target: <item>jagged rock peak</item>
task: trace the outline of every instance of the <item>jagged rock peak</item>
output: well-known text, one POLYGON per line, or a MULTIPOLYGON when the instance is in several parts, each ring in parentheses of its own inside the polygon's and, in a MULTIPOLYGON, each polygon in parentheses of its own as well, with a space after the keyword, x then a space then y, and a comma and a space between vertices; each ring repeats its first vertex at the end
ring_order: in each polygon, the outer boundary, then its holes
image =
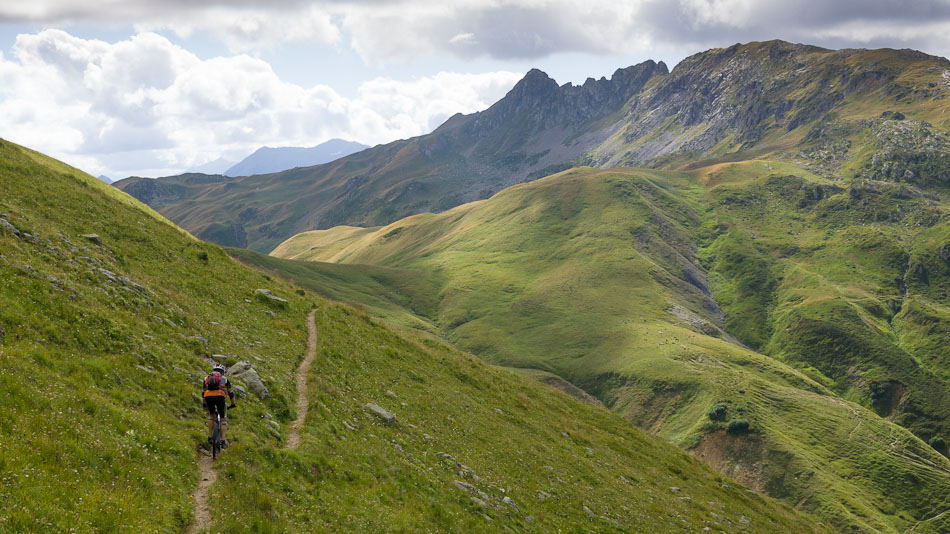
MULTIPOLYGON (((473 116, 474 120, 467 125, 469 132, 479 131, 478 136, 483 137, 515 116, 521 116, 520 121, 529 121, 533 128, 543 128, 558 125, 577 125, 613 111, 642 89, 653 76, 670 74, 665 64, 649 60, 633 66, 617 70, 609 80, 602 78, 598 80, 590 79, 582 85, 575 86, 570 83, 559 86, 556 81, 539 69, 531 69, 512 89, 507 95, 488 109, 473 116)), ((453 128, 467 121, 466 116, 449 120, 441 129, 453 128)))
POLYGON ((538 97, 545 96, 557 91, 559 87, 556 81, 551 78, 545 73, 539 69, 533 68, 513 87, 506 97, 515 100, 533 99, 538 97))

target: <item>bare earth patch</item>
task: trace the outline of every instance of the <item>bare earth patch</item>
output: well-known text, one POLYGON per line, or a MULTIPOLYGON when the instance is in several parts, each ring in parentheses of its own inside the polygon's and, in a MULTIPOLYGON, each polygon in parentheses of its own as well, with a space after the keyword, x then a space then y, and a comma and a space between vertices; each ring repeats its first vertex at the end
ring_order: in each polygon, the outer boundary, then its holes
POLYGON ((307 386, 307 377, 311 363, 315 357, 316 351, 317 335, 315 321, 315 311, 311 311, 308 317, 308 340, 306 357, 299 367, 296 374, 296 383, 298 395, 296 406, 297 413, 297 417, 291 425, 289 432, 286 448, 290 450, 296 449, 300 443, 300 429, 305 421, 308 409, 307 386))
POLYGON ((201 531, 211 527, 211 519, 210 508, 208 502, 210 488, 217 478, 217 472, 214 466, 213 460, 209 454, 202 450, 199 454, 200 480, 198 487, 194 495, 195 499, 195 504, 194 521, 187 531, 187 534, 196 534, 201 531))

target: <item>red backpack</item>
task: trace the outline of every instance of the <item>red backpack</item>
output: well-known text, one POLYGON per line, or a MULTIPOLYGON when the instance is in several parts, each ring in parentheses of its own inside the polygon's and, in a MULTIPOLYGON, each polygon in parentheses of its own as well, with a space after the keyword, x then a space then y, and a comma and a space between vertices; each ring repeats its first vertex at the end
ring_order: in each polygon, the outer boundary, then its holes
POLYGON ((212 372, 205 378, 204 382, 204 386, 206 390, 210 390, 215 391, 222 389, 223 383, 223 379, 222 375, 218 372, 212 372))

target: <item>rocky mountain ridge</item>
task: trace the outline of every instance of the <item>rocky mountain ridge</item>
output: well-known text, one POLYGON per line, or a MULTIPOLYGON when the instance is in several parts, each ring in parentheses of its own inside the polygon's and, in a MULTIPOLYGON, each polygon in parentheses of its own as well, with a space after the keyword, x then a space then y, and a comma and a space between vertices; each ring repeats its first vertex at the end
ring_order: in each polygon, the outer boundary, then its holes
MULTIPOLYGON (((224 183, 202 182, 189 175, 158 179, 165 185, 183 187, 174 195, 151 200, 154 207, 198 236, 225 244, 265 251, 297 232, 341 225, 381 225, 415 213, 438 212, 469 201, 486 198, 508 186, 538 178, 580 164, 598 167, 633 166, 680 168, 699 161, 738 160, 767 154, 813 150, 821 143, 854 144, 846 164, 840 161, 845 179, 864 176, 854 171, 874 156, 863 147, 872 142, 870 129, 852 127, 887 112, 929 124, 935 133, 949 130, 945 110, 950 90, 950 61, 908 50, 827 50, 816 47, 772 41, 714 49, 686 58, 670 72, 664 64, 651 61, 616 71, 610 79, 590 80, 579 86, 558 84, 541 71, 532 70, 501 100, 482 112, 454 116, 430 134, 379 146, 328 164, 267 175, 249 176, 224 183)), ((148 189, 139 178, 119 182, 116 186, 148 202, 148 189)), ((912 150, 898 158, 918 162, 922 156, 912 150)), ((944 160, 938 158, 927 165, 935 169, 944 160)))

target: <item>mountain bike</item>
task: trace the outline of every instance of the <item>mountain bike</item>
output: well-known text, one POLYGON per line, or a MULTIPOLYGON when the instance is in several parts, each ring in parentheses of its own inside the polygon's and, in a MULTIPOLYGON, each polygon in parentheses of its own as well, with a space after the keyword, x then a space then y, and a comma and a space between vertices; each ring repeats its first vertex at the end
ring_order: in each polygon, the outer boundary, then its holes
MULTIPOLYGON (((221 415, 216 413, 212 431, 212 457, 214 460, 222 448, 223 441, 221 438, 221 415)), ((227 407, 230 410, 237 407, 233 404, 227 407)))

